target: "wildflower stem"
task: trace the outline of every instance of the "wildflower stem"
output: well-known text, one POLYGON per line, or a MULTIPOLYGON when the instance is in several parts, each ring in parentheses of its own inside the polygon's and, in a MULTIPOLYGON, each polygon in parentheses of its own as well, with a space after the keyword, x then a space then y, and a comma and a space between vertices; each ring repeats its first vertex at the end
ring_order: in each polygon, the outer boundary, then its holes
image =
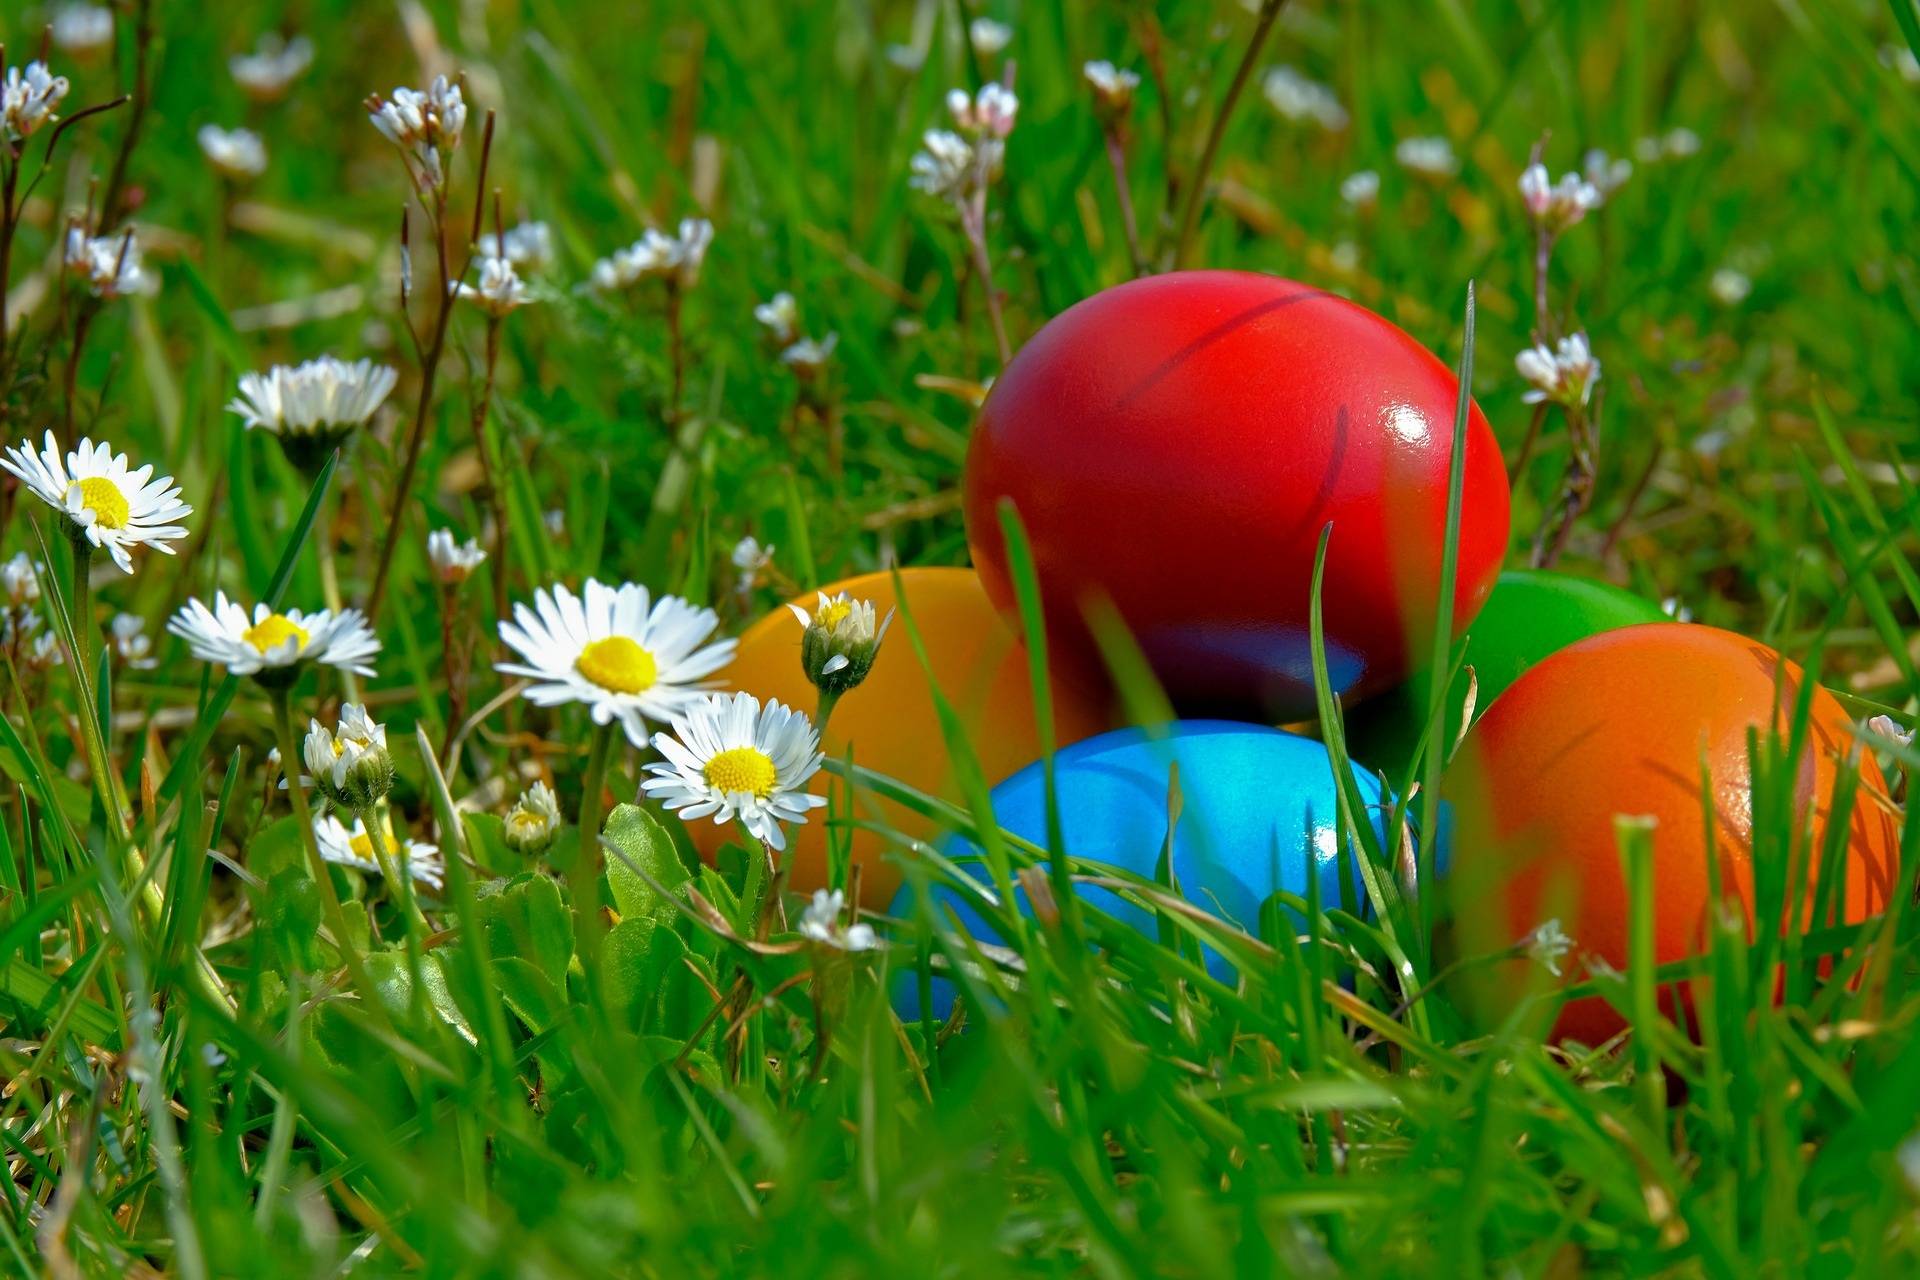
POLYGON ((488 318, 485 341, 485 364, 481 392, 473 407, 472 430, 494 523, 494 537, 491 552, 490 578, 496 619, 508 617, 507 548, 508 517, 504 488, 503 469, 494 467, 487 428, 494 388, 499 348, 501 318, 496 315, 488 318))
POLYGON ((963 233, 968 242, 983 292, 1000 362, 1002 368, 1011 361, 1012 355, 999 297, 993 279, 990 255, 986 243, 984 193, 984 184, 978 204, 963 200, 959 204, 963 233))
MULTIPOLYGON (((328 609, 337 615, 343 609, 332 529, 332 503, 340 500, 334 493, 323 497, 323 506, 315 521, 313 535, 324 601, 328 609)), ((345 701, 360 702, 359 682, 357 675, 349 669, 341 669, 345 701)))
POLYGON ((1215 116, 1196 167, 1188 181, 1184 204, 1172 255, 1173 264, 1180 267, 1186 262, 1199 211, 1207 186, 1207 178, 1237 104, 1285 0, 1263 0, 1253 35, 1215 116))
POLYGON ((63 373, 62 448, 70 450, 74 444, 75 403, 77 395, 77 374, 96 307, 96 300, 89 298, 82 301, 76 313, 71 346, 67 363, 63 373))
POLYGON ((1534 287, 1535 328, 1539 341, 1544 343, 1553 340, 1548 299, 1548 285, 1553 236, 1544 224, 1537 224, 1535 230, 1534 287))
POLYGON ((606 768, 616 725, 611 721, 595 727, 590 745, 577 820, 580 851, 568 878, 576 920, 576 939, 583 961, 598 948, 589 944, 599 937, 598 886, 603 857, 598 837, 601 829, 601 802, 606 768))
MULTIPOLYGON (((91 690, 94 676, 92 656, 94 647, 91 596, 91 568, 92 546, 83 535, 76 534, 69 539, 72 551, 72 567, 71 606, 76 666, 76 686, 84 692, 91 690)), ((90 714, 92 709, 83 707, 82 714, 90 714)))
POLYGON ((1136 277, 1147 274, 1148 266, 1141 244, 1128 178, 1125 146, 1118 129, 1110 125, 1104 131, 1107 151, 1116 186, 1116 192, 1131 263, 1136 277))
POLYGON ((669 438, 677 440, 681 416, 681 406, 684 389, 683 293, 677 282, 670 280, 667 285, 666 315, 668 327, 670 378, 670 395, 663 415, 669 438))
POLYGON ((351 982, 361 999, 385 1018, 385 1007, 377 998, 376 991, 358 953, 349 938, 346 917, 329 868, 320 851, 308 801, 299 776, 301 756, 293 728, 290 702, 292 686, 283 684, 268 689, 287 792, 312 875, 320 892, 323 917, 351 982))
POLYGON ((412 873, 403 848, 398 859, 387 841, 385 825, 376 805, 370 805, 356 811, 356 817, 367 834, 372 854, 391 890, 398 896, 406 929, 406 938, 410 960, 415 959, 419 944, 418 935, 427 931, 427 923, 414 894, 412 873))

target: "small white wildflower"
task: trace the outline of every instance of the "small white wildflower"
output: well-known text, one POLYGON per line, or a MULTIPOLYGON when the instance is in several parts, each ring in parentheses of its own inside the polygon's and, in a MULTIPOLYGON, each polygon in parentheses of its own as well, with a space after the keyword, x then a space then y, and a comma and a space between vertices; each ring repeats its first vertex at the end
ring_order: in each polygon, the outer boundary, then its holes
POLYGON ((44 126, 59 119, 55 111, 70 89, 67 78, 53 76, 44 62, 36 60, 21 66, 9 66, 0 87, 0 131, 9 141, 22 142, 44 126))
POLYGON ((1690 622, 1693 616, 1690 608, 1677 596, 1667 596, 1660 603, 1662 611, 1669 617, 1678 622, 1690 622))
POLYGON ((1581 221, 1588 211, 1598 207, 1602 198, 1597 188, 1577 173, 1566 173, 1556 185, 1543 164, 1536 162, 1527 166, 1517 184, 1527 211, 1534 222, 1555 234, 1581 221))
POLYGON ((1574 941, 1564 933, 1559 919, 1555 918, 1543 922, 1527 935, 1522 944, 1530 958, 1544 967, 1555 977, 1562 976, 1561 961, 1574 946, 1574 941))
POLYGON ((825 797, 808 793, 804 788, 823 763, 816 731, 807 715, 770 699, 764 706, 749 692, 709 695, 687 704, 673 715, 672 731, 655 734, 651 742, 665 761, 649 765, 641 788, 687 822, 711 816, 720 826, 738 818, 750 834, 777 851, 785 847, 784 823, 804 823, 807 812, 826 805, 825 797))
POLYGON ((1894 70, 1909 84, 1920 84, 1920 61, 1911 48, 1904 44, 1898 45, 1883 45, 1880 50, 1880 59, 1882 64, 1894 70))
POLYGON ((783 348, 795 341, 798 335, 798 310, 796 301, 791 293, 782 291, 775 294, 769 301, 756 305, 753 312, 754 319, 767 329, 777 344, 783 348))
POLYGON ((592 287, 603 292, 629 287, 645 280, 659 279, 687 289, 697 283, 704 260, 713 238, 713 225, 705 219, 683 219, 675 236, 648 228, 640 239, 595 264, 590 277, 592 287))
POLYGON ((1097 111, 1105 120, 1117 120, 1124 117, 1130 112, 1140 81, 1140 75, 1132 70, 1118 69, 1113 62, 1104 59, 1086 62, 1083 66, 1083 77, 1093 91, 1097 111))
POLYGON ((1752 291, 1752 281, 1745 273, 1730 267, 1722 267, 1714 272, 1709 281, 1709 293, 1716 302, 1725 307, 1735 307, 1745 301, 1752 291))
POLYGON ((1911 747, 1916 733, 1913 729, 1904 729, 1888 715, 1881 714, 1872 717, 1866 721, 1865 727, 1868 732, 1903 748, 1911 747))
POLYGON ((471 301, 496 319, 536 300, 509 260, 497 257, 488 257, 481 260, 478 285, 456 282, 451 286, 456 296, 471 301))
POLYGON ((1332 246, 1328 253, 1328 261, 1335 270, 1344 274, 1350 274, 1358 269, 1361 258, 1359 246, 1350 240, 1341 240, 1332 246))
POLYGON ((83 279, 94 297, 109 299, 152 293, 159 283, 145 271, 139 247, 131 229, 114 236, 90 237, 77 225, 69 228, 65 248, 65 262, 68 272, 83 279))
POLYGON ((1603 201, 1610 198, 1632 177, 1634 163, 1624 157, 1612 158, 1603 149, 1593 148, 1584 153, 1583 168, 1587 180, 1595 189, 1603 201))
POLYGON ((397 87, 389 98, 371 94, 364 104, 370 120, 378 130, 418 164, 427 183, 438 187, 445 179, 445 159, 459 146, 467 112, 460 86, 443 75, 437 77, 426 90, 397 87))
POLYGON ((1551 350, 1543 344, 1522 351, 1516 358, 1516 370, 1533 387, 1522 396, 1525 403, 1555 402, 1569 407, 1586 405, 1589 401, 1593 387, 1600 377, 1600 362, 1593 357, 1585 333, 1575 333, 1563 339, 1551 350))
POLYGON ((226 129, 209 123, 198 131, 197 140, 202 153, 217 172, 230 180, 248 180, 258 177, 267 168, 267 154, 260 136, 245 128, 226 129))
POLYGON ((69 54, 84 57, 100 52, 110 46, 113 40, 114 22, 113 10, 105 7, 86 3, 66 3, 54 10, 49 24, 51 37, 54 46, 69 54))
POLYGON ((64 654, 53 631, 45 631, 35 635, 25 651, 24 658, 30 670, 45 671, 64 664, 64 654))
POLYGON ((229 59, 229 69, 234 79, 247 94, 257 101, 273 101, 283 96, 293 81, 305 72, 312 63, 313 45, 303 34, 288 40, 271 31, 261 37, 254 53, 235 55, 229 59))
POLYGON ((1330 131, 1344 129, 1349 122, 1349 115, 1329 87, 1306 76, 1295 67, 1282 65, 1271 68, 1263 76, 1262 87, 1264 95, 1277 112, 1290 121, 1315 123, 1330 131))
POLYGON ((927 130, 923 136, 922 147, 910 160, 910 185, 930 195, 957 200, 965 197, 972 190, 976 169, 975 151, 972 144, 952 130, 927 130))
POLYGON ((951 90, 947 96, 947 104, 957 126, 961 131, 982 137, 1003 140, 1009 136, 1015 125, 1019 102, 1013 91, 996 82, 990 82, 970 96, 962 89, 951 90))
POLYGON ((845 911, 845 899, 843 891, 819 889, 815 891, 809 904, 802 914, 796 930, 804 937, 815 943, 846 952, 864 952, 879 947, 879 940, 872 926, 863 922, 843 926, 841 919, 845 911))
POLYGON ((427 543, 429 561, 439 582, 445 585, 457 585, 465 581, 487 559, 487 554, 476 539, 470 538, 463 544, 456 542, 454 535, 450 529, 441 528, 430 531, 427 543))
POLYGON ((0 564, 0 588, 10 605, 17 608, 37 603, 41 593, 37 572, 33 560, 24 552, 18 552, 10 559, 0 564))
POLYGON ((1701 140, 1693 130, 1684 126, 1678 126, 1669 131, 1662 140, 1662 146, 1665 153, 1669 158, 1682 159, 1696 155, 1701 150, 1701 140))
POLYGON ((739 585, 742 592, 751 591, 761 580, 771 567, 775 548, 771 544, 763 545, 753 536, 749 535, 741 538, 732 551, 731 562, 739 578, 739 585))
POLYGON ((1458 171, 1458 162, 1451 143, 1447 138, 1439 136, 1424 136, 1401 139, 1396 145, 1395 154, 1397 162, 1410 171, 1432 177, 1449 177, 1458 171))
POLYGON ((824 368, 837 345, 837 333, 829 332, 824 339, 801 338, 788 346, 781 354, 780 360, 805 378, 816 375, 824 368))
POLYGON ((157 665, 157 660, 152 655, 152 640, 146 633, 144 620, 135 614, 119 613, 112 618, 110 625, 111 642, 115 653, 128 668, 139 670, 151 669, 157 665))
POLYGON ((968 28, 969 39, 974 51, 983 57, 992 57, 1006 48, 1014 34, 1010 26, 987 17, 979 17, 972 20, 968 28))
POLYGON ((1369 169, 1358 171, 1348 176, 1340 183, 1339 192, 1342 200, 1353 207, 1363 209, 1372 207, 1377 203, 1381 184, 1380 174, 1374 170, 1369 169))
POLYGON ((475 245, 476 254, 483 259, 503 259, 515 267, 537 274, 550 269, 554 261, 555 253, 551 228, 543 221, 529 221, 508 229, 502 234, 484 233, 475 245))

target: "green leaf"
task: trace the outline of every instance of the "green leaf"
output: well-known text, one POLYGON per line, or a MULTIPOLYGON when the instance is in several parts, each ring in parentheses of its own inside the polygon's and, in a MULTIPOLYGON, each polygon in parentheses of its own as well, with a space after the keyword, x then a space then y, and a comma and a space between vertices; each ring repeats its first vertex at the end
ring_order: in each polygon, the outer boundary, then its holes
POLYGON ((615 807, 606 823, 604 838, 612 850, 606 861, 606 872, 613 899, 624 920, 645 920, 655 924, 670 924, 679 911, 673 904, 663 899, 645 877, 649 876, 663 888, 674 892, 692 879, 667 832, 649 812, 639 806, 624 804, 615 807))
POLYGON ((565 1004, 555 984, 531 962, 509 955, 494 959, 491 966, 495 981, 506 1004, 532 1031, 541 1032, 556 1024, 565 1013, 565 1004))
POLYGON ((543 873, 529 872, 510 879, 479 899, 479 910, 490 953, 498 959, 515 958, 532 966, 555 986, 564 990, 565 974, 573 953, 571 922, 557 884, 543 873))

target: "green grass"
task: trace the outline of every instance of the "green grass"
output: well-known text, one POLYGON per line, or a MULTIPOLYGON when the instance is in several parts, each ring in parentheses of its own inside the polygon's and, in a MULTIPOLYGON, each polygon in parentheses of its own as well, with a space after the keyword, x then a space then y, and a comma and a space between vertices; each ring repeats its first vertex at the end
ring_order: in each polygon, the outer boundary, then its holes
MULTIPOLYGON (((1 553, 53 551, 40 609, 69 660, 48 672, 6 649, 0 701, 0 1269, 45 1275, 1432 1274, 1909 1275, 1920 1262, 1919 826, 1905 824, 1896 907, 1857 927, 1816 912, 1785 938, 1716 925, 1699 959, 1595 982, 1634 1022, 1625 1045, 1601 1054, 1543 1046, 1545 990, 1491 1025, 1469 1015, 1388 855, 1345 797, 1360 904, 1283 901, 1253 936, 1187 912, 1167 883, 1063 860, 992 827, 987 785, 956 718, 941 724, 964 787, 958 805, 901 788, 878 761, 829 762, 838 789, 874 789, 979 841, 996 896, 934 848, 895 841, 909 883, 947 883, 999 928, 1014 962, 952 932, 927 897, 884 954, 849 957, 755 938, 755 883, 738 855, 701 869, 657 811, 616 808, 605 835, 610 930, 580 940, 564 874, 585 855, 570 832, 539 867, 507 849, 499 817, 532 769, 576 812, 591 737, 585 717, 503 701, 447 755, 454 719, 426 530, 482 531, 490 505, 471 426, 485 366, 482 317, 457 312, 397 539, 378 676, 362 689, 393 743, 395 825, 446 849, 450 878, 421 936, 379 879, 337 870, 349 937, 334 947, 284 797, 268 786, 269 702, 158 630, 188 595, 321 601, 325 549, 350 604, 371 589, 420 381, 397 301, 404 175, 359 102, 457 67, 475 108, 453 178, 464 237, 485 110, 499 112, 487 179, 507 216, 553 226, 558 288, 506 320, 486 439, 501 472, 510 597, 593 573, 712 600, 733 630, 798 587, 888 565, 966 562, 956 496, 975 392, 997 369, 992 331, 953 219, 906 185, 908 160, 949 90, 1014 57, 1021 108, 987 232, 1014 346, 1059 309, 1132 274, 1106 153, 1078 67, 1101 56, 1145 71, 1156 48, 1172 101, 1145 76, 1130 138, 1131 193, 1150 252, 1169 231, 1255 18, 1231 2, 560 3, 280 4, 124 0, 115 53, 76 66, 67 115, 135 86, 137 13, 152 12, 148 90, 124 185, 159 292, 99 308, 66 400, 76 290, 51 273, 62 219, 110 184, 131 106, 74 125, 23 211, 0 401, 7 442, 72 418, 178 478, 195 510, 182 556, 102 575, 78 618, 58 517, 25 493, 8 500, 1 553), (382 419, 321 476, 303 475, 223 408, 241 372, 330 352, 394 363, 402 381, 382 419), (685 382, 677 402, 664 312, 572 292, 597 256, 693 214, 712 217, 716 242, 684 309, 685 382), (806 407, 750 312, 781 288, 798 297, 805 332, 840 336, 828 381, 806 407), (224 62, 283 21, 314 37, 316 64, 281 104, 249 105, 224 62), (193 140, 205 122, 257 128, 272 162, 243 189, 216 182, 193 140), (82 630, 124 610, 148 620, 157 666, 108 660, 74 681, 82 630), (896 1021, 887 990, 952 972, 965 1029, 896 1021), (1071 898, 1070 872, 1116 875, 1161 924, 1150 938, 1071 898), (742 601, 727 556, 743 534, 777 546, 778 580, 742 601), (1704 973, 1694 1036, 1661 1018, 1656 983, 1704 973), (981 58, 960 33, 977 11, 1012 23, 1009 52, 981 58), (1029 919, 1000 906, 1022 884, 1065 908, 1029 919), (1201 944, 1234 959, 1238 986, 1209 975, 1201 944)), ((1512 460, 1529 425, 1512 364, 1532 321, 1529 238, 1512 184, 1543 130, 1553 169, 1686 126, 1701 150, 1649 162, 1554 254, 1554 299, 1589 331, 1606 370, 1596 494, 1565 561, 1764 640, 1818 669, 1858 716, 1916 707, 1920 299, 1920 91, 1890 61, 1920 30, 1910 2, 1289 5, 1257 65, 1291 63, 1331 85, 1352 118, 1338 133, 1285 122, 1251 84, 1224 129, 1190 260, 1309 279, 1374 307, 1460 366, 1512 460), (1448 136, 1462 172, 1432 183, 1394 164, 1396 140, 1448 136), (1359 168, 1382 173, 1378 210, 1356 214, 1337 190, 1359 168), (1750 297, 1717 302, 1709 281, 1729 266, 1752 278, 1750 297)), ((1758 918, 1836 892, 1793 815, 1804 722, 1754 744, 1758 918)), ((1514 563, 1555 501, 1569 443, 1553 417, 1514 483, 1514 563)), ((498 695, 486 569, 460 594, 469 716, 498 695)), ((1160 720, 1164 700, 1124 628, 1101 633, 1131 718, 1160 720)), ((1645 834, 1621 829, 1640 941, 1652 904, 1645 834)), ((0 17, 9 66, 38 49, 42 10, 22 2, 0 17)), ((414 324, 430 322, 431 258, 414 211, 414 324)), ((297 723, 347 692, 331 672, 294 690, 297 723)), ((642 759, 620 747, 606 768, 611 795, 631 796, 642 759)), ((1434 770, 1394 820, 1430 828, 1434 770)), ((1039 617, 1038 583, 1016 553, 1021 616, 1039 617)), ((901 661, 921 643, 904 615, 887 642, 901 661)), ((1345 741, 1323 688, 1329 748, 1345 741)))

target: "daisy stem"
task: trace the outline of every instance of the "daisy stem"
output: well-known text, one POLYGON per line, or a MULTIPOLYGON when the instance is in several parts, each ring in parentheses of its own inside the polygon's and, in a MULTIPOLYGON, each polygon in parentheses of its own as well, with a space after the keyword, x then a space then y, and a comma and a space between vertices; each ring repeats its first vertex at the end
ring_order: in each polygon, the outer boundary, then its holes
POLYGON ((576 919, 576 934, 583 959, 592 953, 588 941, 598 937, 598 882, 603 860, 599 840, 601 825, 601 801, 605 775, 615 724, 611 721, 595 727, 590 746, 577 820, 580 851, 568 878, 576 919))
MULTIPOLYGON (((324 506, 314 526, 313 535, 324 601, 328 609, 337 616, 344 609, 333 541, 334 509, 331 505, 341 500, 336 494, 330 493, 323 498, 324 506)), ((349 668, 341 668, 341 674, 345 702, 357 702, 361 700, 358 676, 349 668)))
POLYGON ((397 862, 387 842, 385 824, 376 804, 357 810, 356 817, 367 834, 371 850, 391 891, 398 894, 404 923, 404 940, 417 1019, 419 1000, 424 992, 420 936, 430 930, 414 894, 411 870, 403 851, 397 862))
POLYGON ((390 1024, 385 1005, 380 1000, 358 953, 349 939, 345 914, 329 868, 319 849, 308 801, 299 777, 301 754, 294 734, 290 703, 291 687, 269 688, 282 771, 287 781, 287 791, 312 874, 320 891, 323 916, 352 983, 363 1002, 390 1024))
POLYGON ((840 698, 841 694, 824 689, 820 689, 814 720, 816 732, 824 743, 826 728, 830 717, 840 698))
POLYGON ((92 546, 82 535, 69 538, 72 550, 71 618, 74 635, 76 665, 79 677, 78 687, 91 690, 95 673, 93 667, 93 624, 90 586, 92 546))

